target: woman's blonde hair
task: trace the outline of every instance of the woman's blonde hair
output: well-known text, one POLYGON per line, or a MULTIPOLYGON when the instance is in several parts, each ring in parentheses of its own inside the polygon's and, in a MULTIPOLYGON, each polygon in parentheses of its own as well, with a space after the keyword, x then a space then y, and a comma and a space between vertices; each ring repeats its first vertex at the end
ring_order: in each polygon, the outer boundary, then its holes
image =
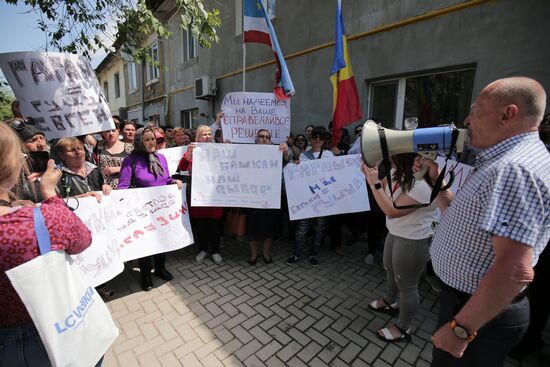
POLYGON ((202 131, 207 129, 211 131, 211 128, 209 126, 205 125, 199 125, 196 129, 196 135, 195 140, 197 140, 200 135, 201 135, 202 131))
POLYGON ((17 178, 23 173, 28 173, 28 166, 22 155, 26 153, 26 148, 21 140, 14 130, 5 122, 0 122, 0 187, 5 190, 11 190, 17 183, 17 178), (24 163, 21 165, 21 160, 24 163))
POLYGON ((55 144, 55 149, 57 153, 63 162, 64 163, 65 163, 63 158, 64 154, 67 149, 72 147, 77 146, 84 148, 84 143, 75 137, 65 137, 60 139, 59 139, 56 145, 55 144))

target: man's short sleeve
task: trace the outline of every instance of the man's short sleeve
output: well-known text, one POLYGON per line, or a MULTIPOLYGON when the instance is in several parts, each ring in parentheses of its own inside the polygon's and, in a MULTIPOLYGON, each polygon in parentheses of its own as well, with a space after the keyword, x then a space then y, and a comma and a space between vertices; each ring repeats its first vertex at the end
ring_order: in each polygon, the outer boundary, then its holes
POLYGON ((535 245, 540 232, 543 228, 545 219, 544 202, 537 177, 520 165, 509 163, 498 168, 494 177, 493 187, 489 194, 486 210, 480 227, 494 235, 507 238, 531 246, 535 245))

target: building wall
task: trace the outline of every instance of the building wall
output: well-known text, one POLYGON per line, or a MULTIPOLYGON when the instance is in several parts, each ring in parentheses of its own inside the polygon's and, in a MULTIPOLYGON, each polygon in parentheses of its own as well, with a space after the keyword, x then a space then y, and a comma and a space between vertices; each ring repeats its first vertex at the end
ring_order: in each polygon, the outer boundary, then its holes
POLYGON ((111 62, 108 63, 103 69, 99 71, 97 76, 101 86, 103 89, 104 82, 108 82, 108 94, 109 98, 108 103, 110 110, 113 115, 120 115, 124 119, 125 110, 127 105, 126 94, 125 79, 123 69, 123 61, 119 56, 114 55, 111 62), (120 92, 119 97, 115 97, 115 75, 117 72, 119 76, 119 84, 120 92))
MULTIPOLYGON (((489 82, 502 77, 517 75, 531 76, 538 80, 550 91, 550 52, 544 35, 550 34, 550 2, 545 0, 470 2, 471 6, 460 10, 445 12, 439 10, 466 3, 458 0, 421 0, 413 1, 391 0, 352 0, 343 2, 346 33, 350 36, 349 49, 365 118, 368 114, 369 82, 395 76, 405 76, 431 70, 443 70, 461 65, 473 65, 476 69, 473 91, 473 98, 489 82), (370 30, 372 34, 360 36, 370 30)), ((301 131, 309 123, 327 125, 331 119, 332 93, 329 78, 334 49, 329 43, 334 41, 335 15, 335 2, 304 0, 294 2, 278 0, 274 24, 296 91, 291 103, 293 132, 301 131), (318 46, 318 50, 309 52, 308 49, 318 46)), ((241 35, 235 36, 235 9, 239 6, 233 1, 224 3, 222 8, 213 1, 206 0, 207 8, 217 7, 220 11, 223 24, 219 32, 220 42, 209 49, 200 49, 198 59, 182 63, 181 33, 176 30, 177 17, 172 18, 171 27, 175 35, 167 44, 166 50, 170 63, 166 71, 170 101, 169 121, 178 125, 180 110, 198 107, 208 122, 212 119, 212 112, 219 110, 223 96, 229 92, 242 90, 242 58, 241 35), (207 102, 194 99, 193 80, 202 75, 210 75, 217 79, 218 94, 214 100, 207 102)), ((268 92, 273 89, 275 65, 271 63, 246 73, 246 90, 268 92)), ((271 50, 264 45, 247 44, 247 66, 273 60, 271 50)))

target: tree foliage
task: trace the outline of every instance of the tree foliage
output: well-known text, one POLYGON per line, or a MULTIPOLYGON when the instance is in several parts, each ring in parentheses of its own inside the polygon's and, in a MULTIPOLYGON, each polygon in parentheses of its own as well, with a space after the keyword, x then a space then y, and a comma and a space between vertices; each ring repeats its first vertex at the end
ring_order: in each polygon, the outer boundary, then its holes
MULTIPOLYGON (((113 43, 138 61, 146 59, 147 52, 143 48, 142 42, 145 37, 153 33, 162 38, 167 38, 172 34, 159 19, 151 9, 163 2, 158 0, 3 0, 11 4, 23 4, 28 6, 39 16, 38 27, 47 34, 49 45, 62 52, 79 53, 87 56, 99 49, 109 52, 113 43), (108 23, 115 24, 114 36, 110 35, 108 23)), ((218 10, 206 11, 202 0, 171 0, 177 8, 180 15, 180 26, 191 31, 202 47, 211 47, 212 42, 218 42, 216 30, 221 24, 218 10)))
POLYGON ((8 85, 8 83, 4 80, 0 80, 0 121, 13 117, 11 107, 11 103, 16 99, 12 92, 8 85))

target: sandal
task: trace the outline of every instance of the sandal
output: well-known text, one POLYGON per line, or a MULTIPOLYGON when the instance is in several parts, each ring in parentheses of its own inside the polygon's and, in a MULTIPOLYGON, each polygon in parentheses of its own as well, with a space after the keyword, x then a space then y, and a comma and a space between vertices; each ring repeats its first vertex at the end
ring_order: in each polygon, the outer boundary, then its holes
POLYGON ((115 295, 116 294, 116 290, 113 289, 108 287, 108 286, 103 285, 96 288, 97 291, 101 296, 106 297, 111 297, 115 295))
POLYGON ((397 302, 391 304, 384 298, 380 298, 380 299, 373 301, 368 305, 369 309, 370 309, 376 312, 380 312, 385 313, 391 315, 396 315, 399 311, 397 302), (380 302, 382 302, 382 306, 378 306, 380 302))
POLYGON ((393 324, 397 330, 402 334, 396 337, 392 335, 389 329, 390 328, 383 328, 379 330, 376 334, 379 339, 383 341, 392 343, 397 342, 409 342, 411 338, 410 333, 410 329, 409 327, 406 331, 395 324, 393 324))

